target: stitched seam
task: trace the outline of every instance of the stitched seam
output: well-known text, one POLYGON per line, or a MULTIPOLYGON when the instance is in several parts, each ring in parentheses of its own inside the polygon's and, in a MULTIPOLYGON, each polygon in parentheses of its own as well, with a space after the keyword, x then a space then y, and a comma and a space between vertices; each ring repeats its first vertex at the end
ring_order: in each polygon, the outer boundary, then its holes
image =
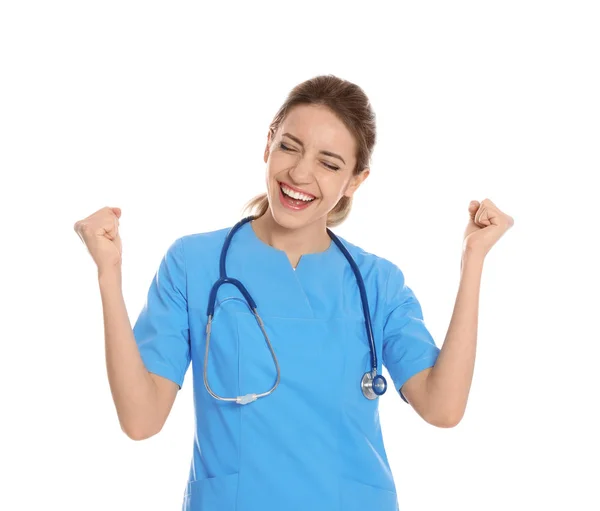
MULTIPOLYGON (((180 246, 183 258, 185 290, 185 296, 187 317, 188 329, 188 338, 191 344, 191 330, 189 322, 189 303, 188 290, 189 286, 188 283, 188 279, 187 262, 183 240, 180 236, 177 240, 178 245, 180 246)), ((191 362, 191 346, 190 347, 190 351, 188 351, 189 358, 188 363, 191 362)), ((185 374, 181 376, 182 383, 184 378, 185 374)))
POLYGON ((384 296, 385 306, 385 315, 383 321, 383 326, 384 328, 387 323, 387 321, 392 311, 389 308, 388 294, 389 284, 390 279, 393 268, 391 266, 386 281, 385 292, 384 296))

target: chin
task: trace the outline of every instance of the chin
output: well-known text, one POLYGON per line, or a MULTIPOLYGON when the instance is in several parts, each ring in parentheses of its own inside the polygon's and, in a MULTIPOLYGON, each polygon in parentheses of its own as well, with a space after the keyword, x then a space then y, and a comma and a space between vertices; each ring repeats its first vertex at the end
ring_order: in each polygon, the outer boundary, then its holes
POLYGON ((280 206, 272 209, 272 214, 274 222, 283 228, 288 229, 296 229, 305 225, 311 222, 311 219, 308 215, 301 217, 292 213, 291 214, 286 211, 280 206))
POLYGON ((299 212, 289 211, 279 204, 277 204, 276 207, 271 209, 271 212, 274 222, 283 228, 292 230, 301 228, 319 221, 318 220, 324 215, 318 215, 313 211, 299 212))

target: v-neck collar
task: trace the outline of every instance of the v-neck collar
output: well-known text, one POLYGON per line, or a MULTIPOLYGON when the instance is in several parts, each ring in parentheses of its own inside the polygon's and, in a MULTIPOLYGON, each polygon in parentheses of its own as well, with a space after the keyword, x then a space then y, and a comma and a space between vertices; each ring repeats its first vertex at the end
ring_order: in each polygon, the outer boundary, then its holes
POLYGON ((300 268, 303 270, 305 266, 311 266, 314 264, 322 264, 328 260, 336 250, 335 243, 330 238, 330 245, 325 251, 302 254, 296 268, 293 267, 285 251, 272 246, 266 243, 258 237, 252 226, 251 220, 240 227, 237 234, 244 238, 247 243, 258 251, 263 253, 266 257, 274 255, 285 258, 291 270, 296 274, 300 268))
POLYGON ((331 312, 328 297, 335 296, 335 290, 341 290, 345 274, 351 270, 343 254, 333 240, 325 251, 304 254, 294 271, 286 252, 273 247, 262 241, 255 233, 250 222, 246 222, 234 233, 229 250, 229 262, 228 271, 231 277, 241 280, 254 298, 262 313, 268 316, 290 317, 312 319, 325 316, 331 312))

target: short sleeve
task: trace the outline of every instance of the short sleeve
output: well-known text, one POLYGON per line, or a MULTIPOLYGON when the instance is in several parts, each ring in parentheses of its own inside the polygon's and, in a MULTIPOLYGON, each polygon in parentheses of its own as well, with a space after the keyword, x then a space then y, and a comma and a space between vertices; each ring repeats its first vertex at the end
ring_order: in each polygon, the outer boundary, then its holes
POLYGON ((383 331, 383 340, 382 361, 388 370, 396 388, 404 402, 409 403, 402 393, 401 388, 407 380, 419 372, 434 365, 441 350, 436 345, 424 322, 421 306, 412 290, 406 285, 403 273, 397 266, 393 265, 386 284, 386 292, 387 308, 383 331))
POLYGON ((180 389, 191 360, 187 300, 186 270, 182 242, 181 237, 171 244, 164 255, 150 285, 146 301, 132 330, 142 359, 148 371, 160 375, 177 383, 180 389))

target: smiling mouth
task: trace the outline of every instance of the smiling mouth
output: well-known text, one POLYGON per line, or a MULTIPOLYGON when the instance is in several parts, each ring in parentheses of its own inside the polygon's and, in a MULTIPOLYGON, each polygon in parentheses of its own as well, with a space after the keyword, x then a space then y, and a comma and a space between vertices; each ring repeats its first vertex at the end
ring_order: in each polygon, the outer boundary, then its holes
POLYGON ((307 203, 313 202, 316 198, 314 196, 293 190, 288 187, 283 183, 278 183, 281 191, 283 195, 293 200, 302 202, 307 203))

